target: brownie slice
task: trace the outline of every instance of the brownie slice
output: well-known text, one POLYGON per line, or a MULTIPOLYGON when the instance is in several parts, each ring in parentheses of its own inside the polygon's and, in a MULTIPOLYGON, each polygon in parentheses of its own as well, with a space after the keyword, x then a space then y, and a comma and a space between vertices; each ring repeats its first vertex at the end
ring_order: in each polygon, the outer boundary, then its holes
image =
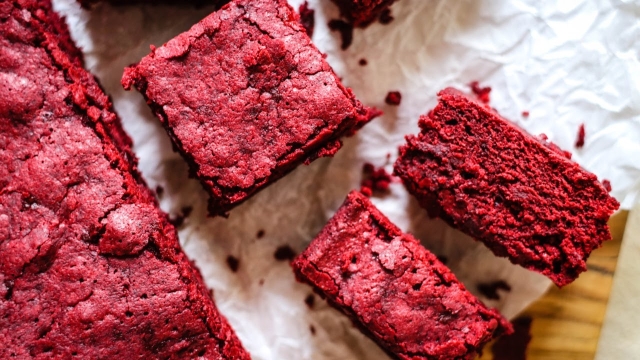
POLYGON ((446 266, 427 250, 412 236, 404 233, 393 224, 363 195, 357 192, 352 192, 338 211, 305 251, 295 259, 292 265, 298 279, 313 286, 316 292, 349 317, 362 331, 379 345, 394 359, 473 359, 485 344, 495 337, 512 331, 511 325, 495 310, 488 309, 461 284, 446 266))
POLYGON ((232 2, 164 45, 155 49, 138 64, 125 70, 122 82, 126 90, 135 86, 143 95, 168 132, 175 146, 189 163, 192 174, 199 178, 210 195, 209 210, 212 215, 223 215, 262 188, 280 178, 302 163, 308 163, 321 156, 332 156, 341 146, 340 137, 352 134, 379 112, 363 107, 350 90, 344 87, 300 25, 298 16, 285 0, 238 0, 232 2))
POLYGON ((130 150, 131 142, 122 129, 109 100, 92 76, 81 67, 80 52, 74 47, 63 21, 53 12, 49 1, 13 0, 0 3, 0 164, 0 309, 0 359, 61 358, 101 359, 170 358, 250 359, 224 317, 219 314, 197 270, 181 251, 175 230, 157 206, 151 191, 146 188, 136 169, 136 161, 130 150))
POLYGON ((594 175, 584 170, 556 146, 534 137, 503 118, 486 105, 472 99, 453 89, 447 89, 439 93, 439 104, 427 115, 420 117, 421 134, 407 137, 407 144, 400 149, 400 157, 395 165, 395 173, 402 178, 408 189, 428 211, 431 216, 438 217, 484 243, 498 256, 507 257, 514 263, 546 275, 559 286, 568 285, 586 270, 586 260, 592 251, 611 238, 607 222, 619 205, 594 175))
POLYGON ((332 0, 340 9, 341 16, 345 18, 356 27, 365 27, 379 18, 383 12, 388 10, 389 8, 396 0, 332 0))
POLYGON ((214 5, 219 8, 230 1, 228 0, 77 0, 83 7, 87 8, 91 8, 95 4, 102 2, 106 2, 115 5, 123 5, 146 4, 152 5, 167 4, 185 5, 187 4, 199 6, 214 5))

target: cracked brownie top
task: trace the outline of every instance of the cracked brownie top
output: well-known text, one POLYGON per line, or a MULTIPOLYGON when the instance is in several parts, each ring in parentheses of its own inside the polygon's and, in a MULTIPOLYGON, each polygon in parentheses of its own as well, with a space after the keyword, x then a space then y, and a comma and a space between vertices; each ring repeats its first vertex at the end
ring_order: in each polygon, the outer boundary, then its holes
POLYGON ((130 140, 122 130, 108 98, 91 75, 82 68, 80 56, 70 39, 63 21, 52 12, 49 1, 14 0, 0 4, 0 173, 0 326, 0 358, 149 358, 192 358, 197 356, 231 359, 249 358, 223 317, 219 314, 198 272, 181 251, 175 231, 138 175, 130 148, 130 140))
POLYGON ((357 192, 352 192, 338 211, 312 243, 292 264, 299 279, 310 284, 332 304, 349 316, 360 329, 375 341, 395 359, 473 359, 482 346, 494 337, 511 330, 511 326, 497 311, 488 309, 459 282, 451 271, 413 237, 402 232, 377 210, 365 196, 357 192))
POLYGON ((138 64, 126 70, 122 80, 126 89, 134 86, 143 93, 152 109, 165 126, 175 145, 190 164, 192 173, 199 178, 211 195, 210 210, 211 214, 223 214, 262 187, 279 178, 303 162, 309 162, 320 156, 332 155, 341 147, 339 137, 351 134, 378 113, 362 107, 349 89, 344 87, 307 35, 296 14, 285 0, 238 0, 232 2, 164 45, 155 49, 138 64))

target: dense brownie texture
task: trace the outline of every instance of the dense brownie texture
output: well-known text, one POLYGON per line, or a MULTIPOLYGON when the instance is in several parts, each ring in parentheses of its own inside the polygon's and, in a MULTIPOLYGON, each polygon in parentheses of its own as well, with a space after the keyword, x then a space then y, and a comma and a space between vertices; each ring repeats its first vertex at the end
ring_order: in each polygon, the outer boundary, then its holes
POLYGON ((0 309, 0 358, 38 359, 61 358, 101 359, 172 358, 249 359, 227 322, 218 312, 198 272, 181 251, 175 231, 140 178, 130 148, 131 142, 122 129, 109 100, 92 76, 82 68, 80 54, 73 45, 63 21, 53 13, 49 1, 16 0, 0 3, 0 164, 0 309))
POLYGON ((339 7, 341 15, 356 27, 365 27, 379 18, 396 0, 331 0, 339 7))
POLYGON ((473 359, 486 342, 505 332, 510 334, 511 326, 497 311, 488 309, 461 284, 447 267, 410 235, 403 233, 375 208, 365 196, 353 191, 339 210, 305 251, 295 259, 292 265, 298 279, 313 286, 315 291, 352 319, 357 326, 383 348, 394 359, 420 360, 427 359, 473 359))
POLYGON ((87 8, 91 8, 95 4, 102 2, 106 2, 115 5, 123 5, 146 4, 154 5, 165 4, 169 4, 182 5, 189 4, 198 6, 215 5, 218 9, 231 0, 77 0, 83 7, 87 8))
POLYGON ((239 0, 232 2, 161 47, 155 49, 138 64, 125 70, 122 82, 126 89, 135 86, 146 98, 152 109, 162 122, 177 148, 189 163, 192 174, 199 178, 210 195, 209 210, 212 215, 222 215, 260 189, 285 175, 301 163, 308 163, 321 156, 332 156, 341 146, 340 137, 351 134, 379 113, 361 106, 350 90, 344 87, 306 34, 297 15, 285 0, 239 0))
POLYGON ((501 117, 489 107, 452 89, 447 89, 439 93, 439 105, 419 121, 421 132, 418 136, 407 136, 407 144, 400 149, 400 157, 395 165, 395 173, 402 178, 408 189, 428 211, 431 216, 442 218, 451 225, 482 241, 498 256, 507 257, 514 263, 549 276, 559 287, 572 282, 586 269, 586 261, 590 253, 610 237, 607 221, 619 205, 594 175, 584 170, 554 145, 529 135, 518 127, 501 117))

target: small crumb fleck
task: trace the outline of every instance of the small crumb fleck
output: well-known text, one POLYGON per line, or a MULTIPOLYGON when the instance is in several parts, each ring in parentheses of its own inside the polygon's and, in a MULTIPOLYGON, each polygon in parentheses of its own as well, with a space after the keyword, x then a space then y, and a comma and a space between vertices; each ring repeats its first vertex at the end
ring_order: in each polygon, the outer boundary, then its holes
POLYGON ((276 250, 274 254, 274 258, 279 261, 289 261, 293 260, 296 255, 295 251, 288 245, 283 245, 279 247, 276 250))
POLYGON ((585 142, 585 137, 586 133, 585 132, 585 128, 584 124, 581 124, 579 128, 575 145, 576 148, 581 148, 584 146, 585 142))
POLYGON ((490 103, 490 97, 491 87, 482 87, 480 86, 478 81, 474 81, 469 84, 469 85, 472 91, 477 97, 480 101, 486 104, 490 103))
POLYGON ((328 26, 333 31, 338 31, 340 34, 342 39, 341 48, 342 50, 346 50, 352 43, 353 39, 353 25, 346 22, 342 20, 334 19, 329 21, 328 26))
POLYGON ((368 62, 365 58, 361 58, 359 61, 359 65, 361 66, 365 66, 369 63, 368 62))
POLYGON ((186 206, 181 209, 183 217, 187 218, 188 217, 189 217, 193 210, 193 207, 191 206, 186 206))
POLYGON ((265 235, 265 230, 261 229, 257 232, 256 237, 259 239, 263 238, 265 235))
POLYGON ((524 118, 528 118, 530 116, 530 112, 528 111, 524 111, 523 110, 522 115, 524 118))
POLYGON ((258 283, 260 285, 258 286, 263 286, 265 282, 264 279, 260 279, 258 283))
POLYGON ((310 325, 310 331, 312 335, 315 335, 316 333, 316 328, 312 325, 310 325))
POLYGON ((389 189, 390 184, 393 180, 393 178, 383 167, 376 169, 374 165, 370 163, 365 163, 363 166, 363 175, 360 192, 369 197, 376 193, 387 193, 389 189))
POLYGON ((231 255, 229 255, 226 260, 227 264, 231 271, 235 273, 236 272, 238 271, 240 263, 240 260, 237 258, 231 255))
POLYGON ((385 99, 386 104, 391 105, 400 105, 402 97, 400 92, 398 91, 389 91, 385 99))
POLYGON ((482 283, 477 285, 477 290, 488 299, 493 300, 500 300, 500 295, 497 290, 503 290, 508 292, 511 291, 511 286, 503 280, 498 280, 500 281, 496 281, 489 283, 482 283))
POLYGON ((305 304, 310 308, 308 309, 313 309, 315 302, 315 297, 313 294, 309 294, 305 299, 305 304))
POLYGON ((526 356, 527 348, 531 340, 531 332, 532 318, 528 317, 521 317, 511 321, 515 331, 513 334, 500 337, 492 346, 493 360, 525 360, 526 356))
POLYGON ((392 16, 391 9, 387 8, 388 9, 383 10, 379 18, 379 22, 384 25, 388 24, 394 20, 394 17, 392 16))
POLYGON ((299 10, 300 17, 300 21, 302 25, 305 29, 308 36, 312 37, 314 31, 315 23, 315 17, 314 19, 315 10, 309 8, 308 0, 304 2, 304 3, 300 5, 299 10))
POLYGON ((613 191, 612 190, 611 182, 609 180, 605 179, 602 182, 603 185, 605 189, 609 192, 613 191))
POLYGON ((157 197, 160 198, 163 196, 164 192, 164 188, 160 185, 158 185, 155 190, 157 197))

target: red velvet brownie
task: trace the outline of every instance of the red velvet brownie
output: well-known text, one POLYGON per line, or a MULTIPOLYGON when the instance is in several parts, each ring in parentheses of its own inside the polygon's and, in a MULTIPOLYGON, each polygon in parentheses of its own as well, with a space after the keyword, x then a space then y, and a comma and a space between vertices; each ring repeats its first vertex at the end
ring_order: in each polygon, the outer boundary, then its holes
POLYGON ((356 27, 365 27, 380 17, 396 0, 331 0, 339 7, 341 15, 356 27))
POLYGON ((395 172, 433 217, 440 217, 456 228, 483 242, 498 256, 507 257, 514 263, 546 275, 560 287, 570 283, 586 270, 586 261, 590 253, 611 237, 607 223, 608 219, 619 206, 596 177, 573 162, 553 144, 532 136, 500 116, 486 105, 470 98, 453 89, 447 89, 439 93, 439 104, 431 112, 420 119, 421 134, 407 137, 407 144, 400 149, 400 157, 395 165, 395 172))
POLYGON ((155 49, 138 64, 125 70, 122 82, 126 90, 134 86, 144 95, 152 109, 162 122, 177 148, 189 163, 192 174, 199 178, 210 195, 209 210, 212 215, 223 215, 262 188, 280 178, 302 163, 308 163, 321 156, 332 156, 341 146, 340 137, 352 134, 379 112, 361 106, 349 88, 345 88, 308 37, 297 15, 285 0, 238 0, 233 1, 161 47, 155 49))
POLYGON ((73 46, 63 21, 53 13, 49 1, 13 0, 0 3, 0 170, 0 324, 0 358, 36 359, 61 358, 104 359, 169 358, 250 359, 224 318, 219 314, 197 270, 181 251, 175 230, 157 206, 152 194, 140 179, 130 147, 131 142, 123 131, 107 97, 92 76, 81 67, 80 53, 73 46))
POLYGON ((169 4, 184 5, 185 3, 189 4, 193 4, 198 6, 207 5, 214 5, 218 8, 225 4, 230 0, 77 0, 83 7, 88 8, 97 3, 102 2, 107 2, 114 5, 122 5, 145 4, 155 5, 162 4, 169 4))
POLYGON ((351 318, 355 325, 378 344, 394 359, 428 360, 435 359, 473 359, 484 344, 500 334, 512 332, 511 325, 496 311, 487 308, 465 288, 447 268, 412 236, 404 233, 393 224, 364 196, 357 192, 352 192, 338 211, 305 251, 295 259, 292 265, 298 279, 313 286, 316 292, 325 298, 335 307, 351 318))

